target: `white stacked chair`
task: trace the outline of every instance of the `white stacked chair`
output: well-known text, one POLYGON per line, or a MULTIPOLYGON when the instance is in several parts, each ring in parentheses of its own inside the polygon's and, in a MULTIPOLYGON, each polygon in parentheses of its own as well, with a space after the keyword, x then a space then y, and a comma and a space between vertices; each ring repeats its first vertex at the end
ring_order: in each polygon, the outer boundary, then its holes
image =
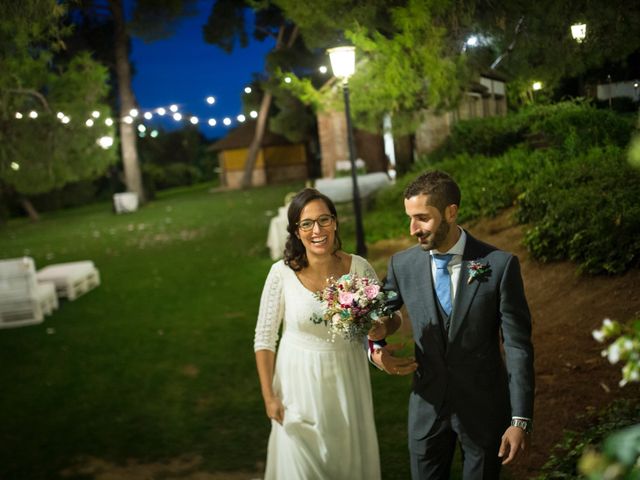
POLYGON ((48 266, 38 271, 36 275, 39 282, 54 282, 58 297, 64 297, 71 301, 101 284, 99 272, 92 261, 86 261, 82 261, 54 264, 48 266))
POLYGON ((16 327, 40 323, 44 320, 44 316, 52 313, 54 309, 58 307, 58 301, 53 283, 49 282, 39 283, 36 278, 35 265, 32 257, 24 257, 12 259, 0 260, 0 328, 16 327))

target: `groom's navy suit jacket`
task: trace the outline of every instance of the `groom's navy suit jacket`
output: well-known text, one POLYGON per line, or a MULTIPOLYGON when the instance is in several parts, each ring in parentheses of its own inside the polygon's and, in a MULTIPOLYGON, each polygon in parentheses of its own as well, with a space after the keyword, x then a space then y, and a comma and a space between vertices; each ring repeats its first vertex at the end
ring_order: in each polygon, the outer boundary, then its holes
POLYGON ((409 408, 409 448, 417 452, 424 451, 425 440, 439 415, 456 414, 467 434, 481 446, 494 448, 508 426, 512 416, 533 418, 534 381, 533 350, 531 339, 531 321, 517 257, 475 239, 467 231, 467 236, 457 289, 449 322, 448 332, 442 328, 442 315, 434 290, 430 256, 417 245, 390 258, 384 289, 396 291, 398 295, 390 304, 395 310, 405 304, 412 324, 417 368, 415 374, 409 408), (491 272, 469 283, 469 268, 472 261, 488 264, 491 272))

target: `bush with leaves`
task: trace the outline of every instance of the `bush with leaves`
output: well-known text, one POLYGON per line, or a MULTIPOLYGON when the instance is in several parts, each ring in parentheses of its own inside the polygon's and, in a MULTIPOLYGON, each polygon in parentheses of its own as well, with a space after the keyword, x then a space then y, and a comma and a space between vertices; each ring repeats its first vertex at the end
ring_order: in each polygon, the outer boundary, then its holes
MULTIPOLYGON (((606 408, 599 412, 580 416, 576 419, 576 423, 585 425, 584 429, 577 431, 570 430, 565 432, 563 440, 555 446, 548 460, 542 468, 541 473, 535 480, 572 480, 585 479, 584 475, 579 472, 579 468, 584 473, 588 473, 583 469, 595 470, 601 463, 596 466, 593 457, 589 459, 591 452, 614 432, 627 428, 636 429, 635 424, 640 416, 640 401, 621 400, 613 403, 606 408)), ((613 446, 617 446, 620 437, 614 437, 613 441, 606 446, 607 450, 613 446)), ((610 479, 629 479, 638 477, 612 477, 610 479)), ((587 478, 600 479, 607 477, 590 476, 587 478)), ((624 439, 629 434, 625 430, 624 439)))
POLYGON ((525 190, 520 196, 517 217, 522 223, 529 223, 533 226, 525 233, 525 243, 533 256, 542 261, 569 259, 577 263, 581 271, 594 274, 603 273, 618 274, 637 264, 640 257, 640 205, 638 201, 640 173, 631 168, 626 161, 625 151, 616 147, 595 148, 582 155, 566 158, 558 153, 550 155, 547 161, 530 180, 525 190))

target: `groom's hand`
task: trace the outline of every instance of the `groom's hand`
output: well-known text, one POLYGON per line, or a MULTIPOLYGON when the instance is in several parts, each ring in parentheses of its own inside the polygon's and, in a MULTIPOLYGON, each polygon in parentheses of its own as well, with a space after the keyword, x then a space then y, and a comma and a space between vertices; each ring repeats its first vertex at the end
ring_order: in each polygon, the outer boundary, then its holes
POLYGON ((394 375, 406 375, 410 374, 416 370, 417 366, 414 358, 410 357, 395 357, 392 353, 402 348, 403 345, 399 344, 390 344, 382 348, 374 350, 371 356, 372 361, 380 368, 389 374, 394 375))
POLYGON ((498 456, 503 459, 502 464, 505 465, 510 463, 515 460, 522 453, 526 450, 527 444, 527 435, 522 428, 511 426, 503 434, 498 456))

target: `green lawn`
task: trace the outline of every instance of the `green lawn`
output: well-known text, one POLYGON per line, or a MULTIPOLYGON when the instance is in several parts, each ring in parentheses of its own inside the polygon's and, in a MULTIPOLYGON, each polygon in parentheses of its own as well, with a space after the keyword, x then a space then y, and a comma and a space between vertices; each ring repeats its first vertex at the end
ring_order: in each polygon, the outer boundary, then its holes
MULTIPOLYGON (((37 225, 20 219, 0 229, 0 259, 31 255, 39 268, 58 262, 92 259, 101 272, 102 286, 73 302, 63 302, 59 310, 40 325, 0 331, 0 478, 14 480, 60 479, 60 471, 88 455, 119 464, 130 460, 163 461, 183 455, 202 455, 204 468, 211 471, 234 470, 256 471, 265 458, 269 424, 265 417, 254 364, 253 334, 261 289, 271 263, 265 243, 269 219, 281 204, 287 192, 301 188, 299 184, 232 192, 210 192, 207 184, 195 188, 165 193, 135 214, 114 215, 107 203, 45 215, 37 225)), ((372 370, 376 417, 385 480, 409 478, 406 442, 406 407, 410 379, 389 377, 372 370)), ((353 229, 347 207, 342 206, 345 250, 353 251, 353 229)))

